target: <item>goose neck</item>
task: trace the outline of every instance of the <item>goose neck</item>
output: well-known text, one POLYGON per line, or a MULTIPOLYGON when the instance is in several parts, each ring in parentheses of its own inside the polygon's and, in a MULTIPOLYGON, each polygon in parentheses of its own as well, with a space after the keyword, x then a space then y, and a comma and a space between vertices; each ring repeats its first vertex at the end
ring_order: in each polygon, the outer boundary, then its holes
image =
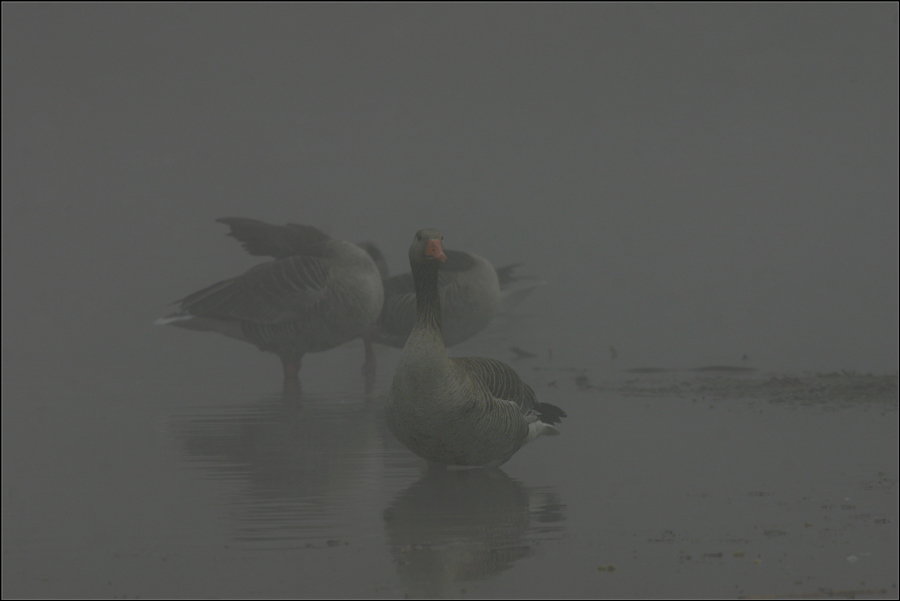
POLYGON ((441 309, 438 291, 438 264, 424 264, 413 270, 414 281, 417 304, 417 316, 416 327, 429 329, 439 332, 441 331, 441 309))

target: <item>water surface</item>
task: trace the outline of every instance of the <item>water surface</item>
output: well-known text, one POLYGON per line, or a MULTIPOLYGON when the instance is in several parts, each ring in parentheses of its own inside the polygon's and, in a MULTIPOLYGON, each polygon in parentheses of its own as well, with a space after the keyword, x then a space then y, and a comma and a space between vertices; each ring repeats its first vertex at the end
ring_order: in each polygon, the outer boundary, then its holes
MULTIPOLYGON (((897 595, 897 377, 884 378, 894 401, 864 396, 803 404, 766 396, 768 375, 669 378, 558 368, 538 358, 513 362, 542 398, 567 409, 562 436, 536 440, 499 470, 430 470, 389 435, 380 413, 388 379, 381 374, 372 393, 364 393, 361 345, 356 343, 329 353, 330 362, 305 378, 302 395, 288 395, 197 381, 187 391, 172 383, 117 383, 89 399, 41 399, 8 415, 4 500, 4 596, 303 596, 348 597, 666 596, 817 595, 826 589, 878 596, 897 595), (756 399, 707 391, 717 381, 721 390, 757 382, 756 399), (688 393, 672 395, 673 382, 688 393)), ((382 349, 382 371, 389 371, 397 351, 382 349)))

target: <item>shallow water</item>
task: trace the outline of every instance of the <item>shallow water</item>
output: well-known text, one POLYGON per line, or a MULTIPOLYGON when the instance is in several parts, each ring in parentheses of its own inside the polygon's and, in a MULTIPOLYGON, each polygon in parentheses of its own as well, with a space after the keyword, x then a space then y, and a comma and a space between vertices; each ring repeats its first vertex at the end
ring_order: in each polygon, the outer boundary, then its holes
POLYGON ((380 375, 370 395, 359 372, 362 347, 357 342, 329 353, 308 370, 300 396, 243 390, 234 381, 214 384, 114 383, 87 403, 46 401, 20 407, 3 418, 17 424, 5 433, 3 597, 266 596, 336 597, 789 596, 897 595, 898 536, 897 377, 881 377, 889 395, 800 403, 764 397, 768 375, 661 376, 554 367, 548 360, 532 359, 513 362, 543 400, 566 408, 561 437, 537 439, 499 470, 430 471, 388 433, 380 413, 396 350, 380 349, 380 375), (734 390, 757 382, 756 398, 709 392, 712 383, 734 390))

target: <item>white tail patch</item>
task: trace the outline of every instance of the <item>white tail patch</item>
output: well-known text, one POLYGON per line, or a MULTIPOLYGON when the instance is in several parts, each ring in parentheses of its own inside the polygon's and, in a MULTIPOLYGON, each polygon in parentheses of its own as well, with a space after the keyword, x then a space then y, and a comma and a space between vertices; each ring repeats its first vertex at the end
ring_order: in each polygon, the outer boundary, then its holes
POLYGON ((177 322, 193 319, 193 315, 185 314, 183 315, 172 315, 164 317, 159 318, 154 321, 154 325, 158 326, 171 324, 177 322))
POLYGON ((561 434, 554 426, 539 421, 535 421, 529 424, 529 431, 523 443, 523 445, 540 436, 545 435, 549 435, 553 436, 561 434))

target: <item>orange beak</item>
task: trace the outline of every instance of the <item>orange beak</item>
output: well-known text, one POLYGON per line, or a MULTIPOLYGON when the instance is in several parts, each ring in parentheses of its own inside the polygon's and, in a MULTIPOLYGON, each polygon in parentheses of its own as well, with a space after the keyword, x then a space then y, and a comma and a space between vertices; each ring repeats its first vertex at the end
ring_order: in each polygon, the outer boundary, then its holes
POLYGON ((432 257, 442 262, 446 260, 447 258, 443 250, 442 241, 438 239, 430 239, 427 243, 425 254, 427 256, 432 257))

